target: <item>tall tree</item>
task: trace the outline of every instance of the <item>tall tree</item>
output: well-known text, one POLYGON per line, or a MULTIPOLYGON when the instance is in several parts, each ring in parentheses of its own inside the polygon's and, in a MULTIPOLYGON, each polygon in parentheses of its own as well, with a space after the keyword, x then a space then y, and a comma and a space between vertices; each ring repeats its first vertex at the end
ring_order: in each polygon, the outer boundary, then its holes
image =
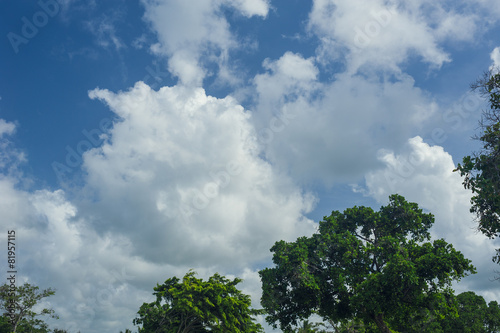
POLYGON ((134 325, 142 325, 138 332, 151 333, 149 332, 164 333, 211 332, 223 332, 246 333, 263 332, 261 325, 254 322, 253 315, 262 314, 261 310, 251 309, 251 301, 249 296, 240 292, 235 286, 243 280, 237 278, 229 280, 218 274, 213 275, 207 282, 195 277, 195 272, 191 271, 184 276, 182 281, 175 277, 168 279, 165 283, 154 288, 155 302, 143 304, 138 312, 139 317, 134 320, 134 325))
MULTIPOLYGON (((480 125, 481 129, 481 134, 474 137, 481 141, 483 146, 481 150, 473 155, 464 157, 462 163, 458 165, 455 171, 459 171, 464 178, 463 184, 465 188, 472 190, 473 194, 471 201, 471 212, 477 215, 478 223, 478 229, 491 239, 500 236, 500 74, 487 73, 485 77, 472 86, 473 89, 478 90, 489 99, 489 110, 484 111, 480 125)), ((500 264, 500 253, 497 249, 497 254, 493 260, 500 264)))
POLYGON ((38 317, 45 315, 56 319, 57 317, 52 309, 45 308, 36 313, 33 309, 42 299, 55 294, 55 290, 50 288, 39 292, 39 287, 26 283, 18 287, 5 284, 0 287, 0 306, 3 310, 11 325, 12 332, 16 332, 27 331, 28 327, 33 332, 48 332, 48 328, 45 322, 38 317))
POLYGON ((293 242, 278 241, 272 248, 274 267, 259 271, 263 287, 262 304, 268 314, 266 319, 270 324, 287 332, 301 319, 306 319, 315 312, 326 321, 339 322, 357 317, 369 324, 374 323, 382 333, 391 333, 390 325, 439 302, 453 280, 458 280, 469 273, 476 273, 469 260, 442 239, 430 242, 429 229, 435 221, 433 215, 422 211, 416 203, 409 203, 400 195, 391 195, 389 204, 376 212, 368 207, 357 207, 346 209, 343 213, 336 211, 319 223, 319 232, 309 237, 302 237, 293 242))

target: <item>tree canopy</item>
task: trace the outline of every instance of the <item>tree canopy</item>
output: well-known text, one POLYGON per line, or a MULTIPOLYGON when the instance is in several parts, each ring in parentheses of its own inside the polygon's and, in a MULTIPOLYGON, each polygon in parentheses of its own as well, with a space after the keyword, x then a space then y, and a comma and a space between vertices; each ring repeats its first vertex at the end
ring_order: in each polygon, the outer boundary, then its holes
MULTIPOLYGON (((483 297, 478 295, 471 291, 461 293, 457 296, 453 295, 448 295, 445 301, 449 304, 453 304, 456 311, 456 316, 451 313, 444 316, 441 308, 438 312, 433 307, 429 307, 432 311, 428 309, 423 309, 405 320, 392 326, 393 330, 404 333, 494 333, 500 332, 500 308, 497 302, 493 301, 487 304, 483 297)), ((379 332, 378 328, 372 323, 364 323, 357 318, 337 324, 329 323, 331 327, 329 330, 313 330, 310 332, 324 333, 328 332, 345 333, 375 333, 379 332)), ((295 333, 301 332, 299 328, 295 333)))
MULTIPOLYGON (((477 215, 478 221, 478 229, 490 238, 494 238, 500 235, 500 74, 488 74, 471 87, 478 90, 484 95, 488 97, 490 109, 483 112, 483 116, 480 124, 482 133, 475 138, 481 141, 483 146, 481 151, 469 156, 464 157, 462 163, 459 163, 455 171, 459 171, 464 178, 463 184, 465 188, 472 190, 473 194, 471 201, 471 212, 477 215)), ((500 264, 500 253, 497 249, 497 254, 493 259, 500 264)))
POLYGON ((293 242, 278 241, 271 249, 275 266, 260 271, 263 291, 261 302, 268 314, 266 319, 270 324, 287 332, 300 321, 316 313, 326 321, 337 322, 358 318, 368 324, 374 323, 381 332, 389 333, 391 325, 395 326, 406 318, 410 318, 423 309, 448 309, 453 312, 443 296, 452 293, 448 286, 454 281, 476 271, 469 260, 442 239, 430 241, 429 229, 435 221, 433 215, 422 211, 417 204, 408 202, 401 195, 391 195, 389 204, 377 212, 368 207, 353 207, 342 212, 336 211, 319 223, 319 231, 310 237, 302 237, 293 242))
POLYGON ((456 318, 444 317, 438 321, 442 330, 437 332, 452 332, 475 333, 493 333, 500 332, 500 308, 497 302, 493 301, 487 304, 483 297, 478 295, 471 291, 467 291, 457 295, 455 300, 458 311, 458 317, 456 318))
POLYGON ((141 325, 139 332, 175 333, 188 332, 223 332, 246 333, 263 332, 261 325, 254 322, 253 316, 261 314, 261 310, 252 309, 250 297, 240 292, 235 286, 243 280, 237 278, 230 280, 217 274, 204 281, 195 277, 195 272, 189 271, 181 281, 176 277, 168 279, 165 283, 154 288, 155 302, 143 304, 138 312, 139 317, 134 320, 134 324, 141 325))
POLYGON ((53 310, 45 308, 36 313, 33 309, 42 299, 55 294, 55 290, 50 288, 39 292, 39 287, 26 283, 21 286, 12 286, 8 284, 0 285, 0 305, 4 312, 4 316, 0 326, 2 330, 8 327, 11 328, 6 332, 48 332, 48 325, 38 317, 45 315, 53 318, 57 318, 53 310))

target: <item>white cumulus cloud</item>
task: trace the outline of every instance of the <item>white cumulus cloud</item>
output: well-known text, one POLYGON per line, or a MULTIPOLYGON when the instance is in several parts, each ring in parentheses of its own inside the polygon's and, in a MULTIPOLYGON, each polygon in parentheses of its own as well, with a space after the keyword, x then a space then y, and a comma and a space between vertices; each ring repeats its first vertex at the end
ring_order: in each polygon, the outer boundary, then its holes
POLYGON ((393 80, 380 81, 377 77, 369 77, 345 73, 337 75, 332 83, 323 83, 318 80, 319 72, 313 59, 305 59, 300 55, 287 52, 277 60, 265 60, 264 65, 267 72, 255 76, 256 104, 253 120, 258 131, 259 142, 274 165, 290 172, 294 178, 307 182, 318 181, 322 184, 331 184, 339 180, 352 181, 362 177, 366 171, 378 165, 376 153, 382 144, 396 149, 411 135, 421 130, 425 122, 437 112, 438 106, 426 93, 414 85, 414 81, 410 76, 402 75, 393 80))
POLYGON ((159 44, 154 45, 153 50, 168 57, 168 67, 171 73, 179 78, 180 82, 190 85, 201 86, 203 80, 207 74, 207 63, 210 59, 221 67, 226 67, 228 51, 238 47, 239 43, 230 30, 230 26, 222 12, 222 8, 231 7, 246 17, 257 16, 266 17, 269 10, 269 3, 264 0, 206 0, 186 1, 178 0, 170 1, 142 0, 146 10, 145 15, 146 20, 151 23, 153 30, 157 33, 159 44))
POLYGON ((366 0, 353 2, 346 0, 315 0, 309 18, 309 30, 320 38, 322 43, 319 49, 319 56, 322 61, 344 60, 349 71, 381 69, 395 71, 399 71, 402 64, 411 57, 416 55, 424 61, 434 67, 439 67, 452 60, 449 53, 439 44, 444 41, 473 41, 476 32, 481 25, 484 8, 471 4, 462 12, 457 12, 454 7, 447 5, 447 1, 435 2, 420 0, 411 2, 396 0, 392 1, 372 0, 366 0))
POLYGON ((99 203, 90 208, 99 211, 98 228, 126 235, 135 243, 148 245, 135 248, 135 253, 151 261, 174 264, 185 263, 242 267, 249 262, 266 258, 270 247, 278 238, 290 239, 313 230, 313 224, 301 215, 312 209, 314 199, 293 185, 290 179, 273 171, 272 166, 260 158, 255 143, 255 133, 249 121, 250 115, 231 98, 219 99, 209 96, 200 88, 165 87, 156 92, 141 82, 129 91, 115 94, 105 90, 93 90, 89 96, 104 100, 122 120, 115 124, 111 132, 112 139, 101 147, 84 154, 84 166, 88 174, 87 190, 99 199, 99 203))

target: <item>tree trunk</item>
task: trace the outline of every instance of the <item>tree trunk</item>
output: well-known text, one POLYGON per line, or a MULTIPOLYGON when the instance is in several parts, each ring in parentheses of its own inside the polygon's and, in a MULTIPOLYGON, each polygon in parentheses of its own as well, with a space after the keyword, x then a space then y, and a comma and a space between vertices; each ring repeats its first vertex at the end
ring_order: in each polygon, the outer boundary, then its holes
POLYGON ((383 314, 378 314, 373 317, 373 318, 377 326, 382 333, 392 333, 383 319, 383 314))

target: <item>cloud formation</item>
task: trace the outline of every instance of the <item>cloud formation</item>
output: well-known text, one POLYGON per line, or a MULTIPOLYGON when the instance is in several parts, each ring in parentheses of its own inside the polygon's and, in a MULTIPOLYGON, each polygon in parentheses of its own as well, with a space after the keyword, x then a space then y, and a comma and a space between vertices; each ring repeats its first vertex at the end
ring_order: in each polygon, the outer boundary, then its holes
POLYGON ((208 73, 207 69, 208 63, 214 63, 223 68, 226 67, 230 50, 238 47, 239 43, 231 31, 230 26, 223 13, 223 8, 231 8, 243 16, 248 18, 254 16, 266 17, 269 10, 268 0, 199 0, 188 2, 180 0, 162 2, 149 0, 142 0, 145 7, 145 19, 151 24, 153 29, 157 34, 159 43, 152 46, 152 51, 168 57, 168 68, 173 75, 178 77, 181 84, 200 86, 208 73))
POLYGON ((140 82, 131 91, 114 94, 106 90, 93 90, 89 96, 105 101, 121 120, 113 126, 110 140, 98 149, 94 149, 84 154, 84 167, 87 173, 87 191, 100 200, 95 206, 102 218, 96 227, 131 236, 133 243, 150 245, 135 248, 135 253, 152 262, 175 264, 216 265, 223 263, 229 267, 241 267, 250 262, 264 259, 277 236, 289 239, 313 231, 313 223, 302 216, 313 208, 314 198, 300 190, 285 176, 275 172, 268 163, 261 159, 255 143, 255 134, 248 120, 250 115, 230 97, 219 99, 207 96, 202 88, 164 87, 157 92, 140 82))
POLYGON ((381 80, 375 76, 368 77, 346 73, 338 74, 333 82, 325 83, 318 80, 319 71, 313 59, 305 59, 300 55, 287 52, 278 60, 265 60, 264 65, 266 73, 257 75, 254 80, 256 95, 256 110, 253 119, 259 134, 259 138, 268 158, 278 167, 291 173, 295 179, 331 184, 337 181, 356 181, 363 176, 366 171, 378 165, 376 154, 381 145, 397 148, 411 135, 422 128, 423 124, 437 111, 438 107, 425 91, 415 87, 413 78, 407 75, 400 75, 394 79, 381 80), (273 124, 278 130, 270 136, 266 131, 273 124))
POLYGON ((315 0, 309 18, 309 30, 320 38, 322 42, 318 51, 320 58, 323 62, 344 61, 349 72, 381 70, 400 71, 400 66, 411 57, 417 56, 424 62, 434 67, 438 68, 451 60, 449 53, 439 44, 444 41, 472 41, 481 22, 480 17, 477 13, 480 9, 459 12, 446 1, 442 2, 433 2, 422 0, 409 2, 396 0, 392 1, 366 0, 355 2, 344 0, 315 0))

